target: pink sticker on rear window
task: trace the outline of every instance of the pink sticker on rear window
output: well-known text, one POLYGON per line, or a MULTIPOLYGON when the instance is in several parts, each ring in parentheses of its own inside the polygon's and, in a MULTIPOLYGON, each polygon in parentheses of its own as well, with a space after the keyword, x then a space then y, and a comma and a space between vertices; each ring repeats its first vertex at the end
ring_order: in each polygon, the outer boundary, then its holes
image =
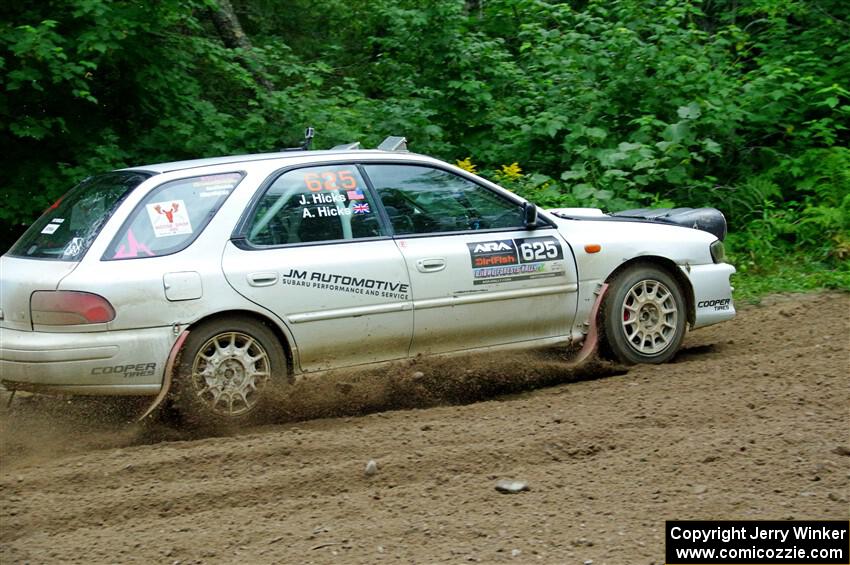
POLYGON ((154 256, 155 254, 145 245, 137 241, 132 229, 129 229, 126 238, 127 244, 120 244, 112 259, 134 258, 139 256, 140 252, 144 253, 148 256, 154 256))

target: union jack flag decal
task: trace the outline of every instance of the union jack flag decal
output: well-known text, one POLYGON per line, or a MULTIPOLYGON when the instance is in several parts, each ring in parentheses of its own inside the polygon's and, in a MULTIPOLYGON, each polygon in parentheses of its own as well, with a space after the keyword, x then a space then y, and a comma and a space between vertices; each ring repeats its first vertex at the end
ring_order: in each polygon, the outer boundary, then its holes
POLYGON ((356 214, 365 214, 370 213, 370 208, 368 203, 358 203, 353 205, 353 212, 356 214))

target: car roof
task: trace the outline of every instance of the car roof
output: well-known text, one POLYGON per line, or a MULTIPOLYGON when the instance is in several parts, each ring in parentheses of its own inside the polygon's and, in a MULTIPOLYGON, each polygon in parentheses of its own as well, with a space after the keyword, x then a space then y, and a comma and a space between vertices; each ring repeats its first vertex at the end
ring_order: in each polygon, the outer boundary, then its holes
POLYGON ((380 155, 392 158, 402 155, 420 157, 428 157, 414 153, 373 150, 361 150, 302 150, 228 156, 177 161, 125 168, 120 170, 133 171, 144 171, 158 173, 162 173, 217 165, 270 160, 290 160, 307 156, 319 158, 343 155, 355 156, 372 155, 380 155))

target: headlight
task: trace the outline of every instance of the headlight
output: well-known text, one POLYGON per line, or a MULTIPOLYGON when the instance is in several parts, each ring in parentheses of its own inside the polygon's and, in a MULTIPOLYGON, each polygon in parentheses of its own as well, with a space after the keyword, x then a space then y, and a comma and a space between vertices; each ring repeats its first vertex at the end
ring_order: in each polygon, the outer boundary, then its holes
POLYGON ((723 242, 719 240, 717 240, 710 245, 710 253, 714 263, 720 263, 724 261, 725 257, 725 248, 723 242))

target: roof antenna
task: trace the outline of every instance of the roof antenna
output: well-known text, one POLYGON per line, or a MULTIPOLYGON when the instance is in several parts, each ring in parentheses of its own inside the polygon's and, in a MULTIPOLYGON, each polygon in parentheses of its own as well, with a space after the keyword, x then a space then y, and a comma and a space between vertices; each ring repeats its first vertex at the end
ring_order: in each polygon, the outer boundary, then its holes
POLYGON ((315 130, 312 126, 308 126, 305 131, 304 135, 305 139, 301 149, 306 150, 310 150, 312 147, 312 141, 315 134, 315 130))

